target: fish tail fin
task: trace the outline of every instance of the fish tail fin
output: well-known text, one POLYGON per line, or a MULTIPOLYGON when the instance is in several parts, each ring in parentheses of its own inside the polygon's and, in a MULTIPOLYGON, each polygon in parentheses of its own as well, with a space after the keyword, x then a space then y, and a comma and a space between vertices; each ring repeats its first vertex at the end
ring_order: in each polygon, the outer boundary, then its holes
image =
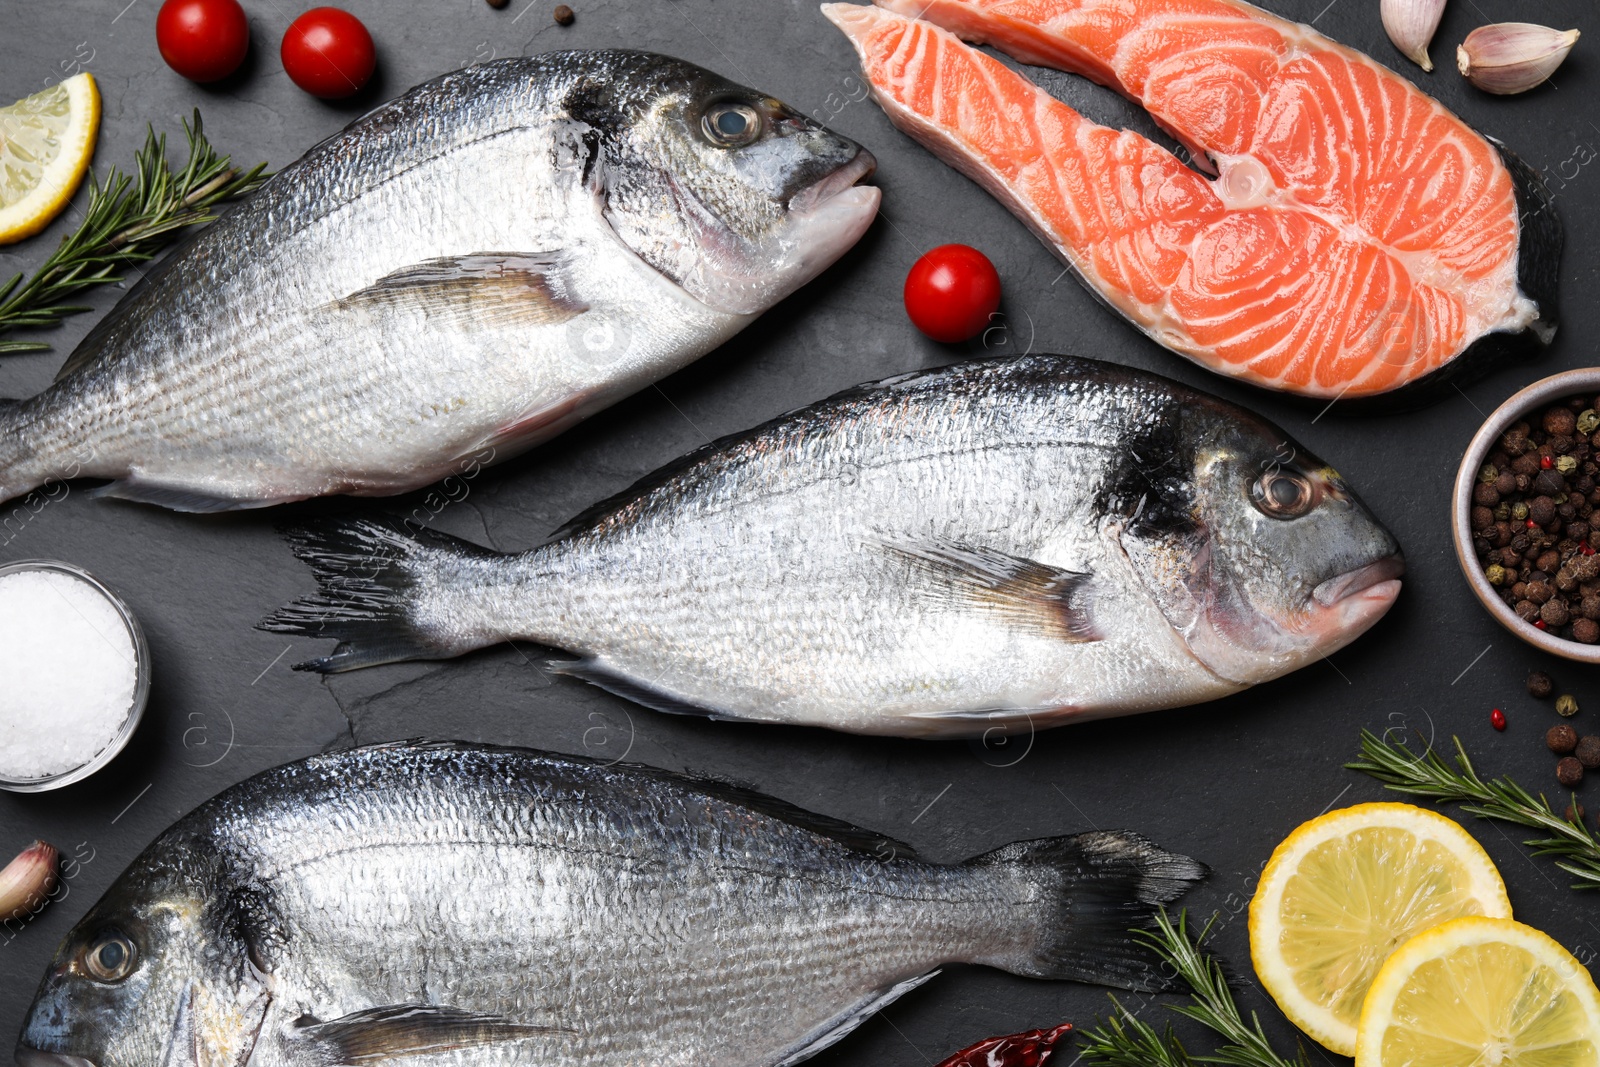
POLYGON ((296 669, 332 673, 392 662, 449 658, 493 642, 498 637, 465 635, 446 625, 435 603, 430 610, 422 595, 438 593, 448 601, 471 587, 461 570, 498 553, 402 519, 365 518, 345 521, 322 520, 280 529, 296 556, 311 567, 319 590, 282 608, 257 624, 259 629, 298 636, 339 640, 331 654, 296 665, 296 669))
POLYGON ((1032 935, 1010 950, 974 961, 1030 977, 1074 980, 1147 991, 1166 989, 1171 983, 1157 959, 1132 936, 1131 931, 1149 926, 1158 909, 1179 897, 1208 874, 1207 868, 1195 860, 1163 850, 1139 834, 1121 831, 1099 831, 1072 836, 1014 843, 967 861, 967 867, 996 867, 1020 883, 1017 899, 1033 899, 1028 907, 1038 909, 1032 935))

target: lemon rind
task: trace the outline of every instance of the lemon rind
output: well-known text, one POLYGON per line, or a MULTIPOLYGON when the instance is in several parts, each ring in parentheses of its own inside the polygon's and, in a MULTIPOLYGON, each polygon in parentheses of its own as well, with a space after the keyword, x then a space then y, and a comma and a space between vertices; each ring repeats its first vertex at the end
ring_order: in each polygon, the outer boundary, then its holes
POLYGON ((39 233, 60 215, 77 191, 88 171, 97 141, 101 114, 101 98, 94 77, 86 71, 60 82, 68 91, 69 121, 66 133, 73 138, 44 169, 36 189, 14 204, 0 208, 0 245, 11 244, 39 233))
POLYGON ((1392 826, 1415 833, 1420 839, 1437 841, 1480 862, 1469 863, 1471 893, 1491 914, 1497 906, 1508 920, 1512 913, 1505 886, 1494 863, 1471 834, 1445 815, 1404 803, 1374 802, 1326 813, 1297 827, 1276 849, 1264 869, 1249 908, 1248 927, 1252 964, 1263 986, 1291 1022, 1324 1047, 1340 1055, 1353 1056, 1357 1041, 1358 1026, 1340 1021, 1330 1010, 1304 996, 1288 977, 1280 959, 1268 959, 1267 947, 1276 943, 1282 924, 1276 919, 1288 876, 1311 849, 1330 839, 1364 827, 1392 826))
POLYGON ((1403 982, 1423 963, 1439 958, 1450 950, 1480 944, 1505 943, 1526 949, 1536 959, 1567 975, 1566 987, 1587 1003, 1592 1043, 1600 1051, 1600 994, 1589 971, 1565 947, 1545 933, 1512 919, 1471 916, 1448 921, 1417 935, 1394 952, 1376 974, 1362 1009, 1354 1055, 1356 1067, 1382 1067, 1382 1039, 1387 1030, 1378 1017, 1388 1004, 1391 1008, 1403 982))

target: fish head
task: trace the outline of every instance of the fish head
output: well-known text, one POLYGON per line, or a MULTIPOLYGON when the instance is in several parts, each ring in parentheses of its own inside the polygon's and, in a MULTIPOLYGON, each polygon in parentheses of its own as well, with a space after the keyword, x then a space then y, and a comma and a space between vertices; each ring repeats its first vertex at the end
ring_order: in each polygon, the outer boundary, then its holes
POLYGON ((1240 686, 1258 684, 1302 667, 1345 646, 1376 623, 1397 599, 1405 566, 1400 546, 1334 469, 1304 449, 1272 424, 1223 402, 1201 397, 1170 417, 1182 427, 1174 437, 1183 444, 1164 451, 1149 448, 1144 483, 1143 505, 1126 520, 1121 541, 1143 582, 1193 655, 1213 673, 1240 686))
POLYGON ((758 314, 809 281, 856 243, 876 216, 880 190, 857 184, 874 172, 876 160, 864 149, 773 98, 681 60, 646 53, 616 52, 567 91, 565 107, 581 137, 586 179, 615 235, 635 254, 698 301, 726 314, 758 314))
POLYGON ((265 973, 243 930, 248 905, 215 881, 216 864, 196 861, 194 855, 169 857, 183 862, 152 862, 148 851, 68 934, 59 947, 27 1015, 15 1054, 19 1067, 237 1067, 253 1047, 266 1008, 265 973))

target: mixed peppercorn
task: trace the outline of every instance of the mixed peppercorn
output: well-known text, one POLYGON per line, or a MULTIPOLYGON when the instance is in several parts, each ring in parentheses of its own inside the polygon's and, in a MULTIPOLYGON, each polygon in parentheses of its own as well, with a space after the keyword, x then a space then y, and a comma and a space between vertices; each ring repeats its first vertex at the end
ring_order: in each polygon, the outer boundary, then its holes
POLYGON ((1600 644, 1600 559, 1591 543, 1591 526, 1600 527, 1600 462, 1600 397, 1575 396, 1507 429, 1479 472, 1473 492, 1471 518, 1474 548, 1489 583, 1524 622, 1557 636, 1585 644, 1600 644))
MULTIPOLYGON (((1569 789, 1575 789, 1582 783, 1586 772, 1600 769, 1600 735, 1581 736, 1574 727, 1565 722, 1549 727, 1545 736, 1545 743, 1550 752, 1559 757, 1556 767, 1556 776, 1560 784, 1569 789)), ((1540 699, 1548 699, 1556 690, 1550 677, 1542 672, 1534 672, 1528 676, 1526 685, 1530 695, 1540 699)), ((1579 709, 1575 696, 1562 693, 1555 702, 1555 710, 1564 718, 1573 718, 1579 709)), ((1567 818, 1572 819, 1575 810, 1578 823, 1583 821, 1585 814, 1581 805, 1567 808, 1567 818)))

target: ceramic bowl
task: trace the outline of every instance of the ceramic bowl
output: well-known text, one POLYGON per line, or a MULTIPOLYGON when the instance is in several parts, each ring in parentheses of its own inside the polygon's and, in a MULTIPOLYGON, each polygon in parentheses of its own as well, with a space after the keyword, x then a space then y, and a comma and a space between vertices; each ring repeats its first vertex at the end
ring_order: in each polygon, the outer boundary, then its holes
POLYGON ((150 683, 150 656, 147 641, 137 619, 122 599, 87 571, 69 563, 49 560, 25 560, 0 565, 0 577, 24 571, 45 571, 65 574, 89 584, 110 602, 126 626, 136 656, 136 674, 133 698, 129 713, 118 733, 107 746, 82 765, 54 775, 30 779, 13 779, 0 776, 0 789, 16 792, 40 792, 60 788, 83 779, 105 766, 123 750, 140 722, 147 702, 150 683))
POLYGON ((1527 414, 1548 406, 1552 401, 1575 395, 1600 393, 1600 367, 1571 370, 1541 380, 1519 391, 1496 409, 1473 437, 1462 459, 1455 482, 1452 501, 1452 522, 1453 538, 1458 561, 1472 591, 1490 614, 1515 636, 1539 649, 1572 661, 1600 664, 1600 645, 1587 645, 1548 634, 1521 620, 1498 595, 1485 576, 1473 550, 1471 524, 1472 493, 1476 477, 1501 434, 1527 414))

